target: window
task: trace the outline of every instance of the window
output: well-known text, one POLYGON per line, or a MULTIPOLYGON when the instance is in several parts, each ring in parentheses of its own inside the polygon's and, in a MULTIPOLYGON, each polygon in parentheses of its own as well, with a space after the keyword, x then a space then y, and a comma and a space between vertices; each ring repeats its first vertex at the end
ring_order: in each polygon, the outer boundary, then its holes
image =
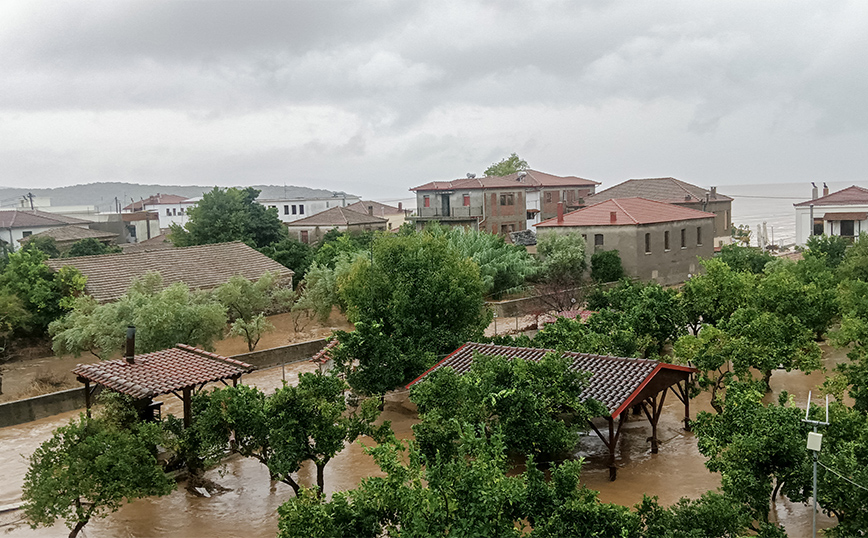
POLYGON ((299 205, 299 214, 301 215, 305 214, 304 207, 303 205, 299 205))
POLYGON ((552 201, 552 193, 550 192, 546 192, 545 195, 545 203, 551 203, 552 201))
POLYGON ((430 196, 426 195, 424 197, 423 206, 426 208, 430 207, 430 196))
POLYGON ((176 208, 173 208, 172 211, 173 216, 176 216, 177 214, 176 208))
POLYGON ((284 213, 285 215, 289 215, 290 213, 290 209, 289 205, 284 205, 284 213))
POLYGON ((296 205, 292 205, 291 208, 291 212, 293 215, 297 214, 297 207, 296 205))
POLYGON ((587 234, 583 234, 581 235, 584 243, 587 244, 587 234))
POLYGON ((166 214, 167 216, 171 216, 171 212, 170 208, 166 208, 166 214))
POLYGON ((824 220, 821 218, 814 218, 813 233, 815 235, 824 235, 824 220))
POLYGON ((463 197, 463 206, 466 206, 464 207, 470 206, 470 195, 468 194, 464 194, 463 197))
POLYGON ((855 220, 841 220, 840 223, 840 235, 844 237, 855 237, 854 230, 854 226, 855 220))
POLYGON ((500 197, 500 205, 503 206, 510 206, 514 205, 514 196, 513 192, 508 194, 501 194, 500 197))
POLYGON ((326 208, 329 208, 329 203, 330 202, 326 201, 326 208))
POLYGON ((594 241, 595 251, 600 250, 601 250, 604 245, 604 236, 601 234, 595 234, 594 239, 594 241))
POLYGON ((307 244, 309 241, 308 232, 307 230, 304 230, 300 231, 300 240, 301 242, 307 244))
POLYGON ((180 210, 179 210, 181 215, 184 215, 185 211, 186 210, 182 207, 181 206, 180 210))
POLYGON ((23 231, 22 234, 23 237, 28 237, 32 235, 32 231, 23 231))
POLYGON ((669 252, 670 248, 670 232, 665 230, 664 235, 664 250, 669 252))
POLYGON ((702 239, 702 230, 701 226, 696 228, 697 236, 697 246, 701 246, 703 244, 702 239))
POLYGON ((501 233, 504 234, 510 233, 515 231, 515 225, 514 223, 510 223, 508 224, 503 224, 501 227, 501 233))
POLYGON ((531 212, 527 212, 526 215, 526 220, 535 220, 535 213, 531 212))
POLYGON ((651 234, 649 233, 645 233, 644 237, 645 243, 645 253, 650 255, 651 251, 651 234))
POLYGON ((681 247, 682 249, 686 248, 686 229, 681 229, 680 231, 681 247))

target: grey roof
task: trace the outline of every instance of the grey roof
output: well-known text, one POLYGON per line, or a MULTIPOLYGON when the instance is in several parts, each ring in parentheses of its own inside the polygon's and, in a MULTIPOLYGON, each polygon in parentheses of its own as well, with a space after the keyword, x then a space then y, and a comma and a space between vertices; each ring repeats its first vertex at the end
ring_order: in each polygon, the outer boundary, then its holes
MULTIPOLYGON (((705 200, 707 194, 711 196, 710 190, 670 177, 660 178, 631 179, 587 197, 588 205, 615 198, 628 198, 639 197, 651 200, 675 204, 684 203, 697 203, 705 200)), ((733 201, 730 197, 717 193, 715 197, 709 199, 713 201, 733 201)))
POLYGON ((85 225, 90 224, 90 221, 80 219, 38 210, 4 210, 0 212, 0 228, 29 228, 74 225, 84 224, 85 225))
POLYGON ((240 275, 251 280, 259 279, 265 272, 277 273, 281 277, 291 278, 293 274, 291 270, 243 243, 232 242, 180 248, 81 257, 49 259, 45 262, 54 270, 69 265, 78 269, 87 277, 86 292, 102 303, 116 300, 125 294, 134 279, 153 271, 160 272, 165 287, 177 282, 183 282, 193 289, 212 289, 226 282, 234 275, 240 275))
MULTIPOLYGON (((573 359, 571 370, 589 372, 591 376, 587 387, 580 396, 583 401, 592 399, 602 403, 613 417, 621 413, 641 392, 648 380, 661 370, 668 370, 682 373, 684 377, 695 370, 686 366, 674 365, 653 360, 596 355, 573 352, 566 352, 562 355, 573 359)), ((467 343, 441 361, 418 378, 409 384, 408 388, 424 379, 431 372, 444 367, 452 367, 459 375, 469 371, 475 354, 504 357, 508 359, 519 358, 532 361, 540 361, 546 354, 555 351, 549 349, 512 347, 489 344, 467 343)))
POLYGON ((369 208, 372 210, 374 216, 378 216, 384 218, 388 215, 400 215, 404 214, 404 211, 389 205, 374 201, 367 201, 364 200, 345 206, 347 209, 361 213, 368 214, 369 208))
POLYGON ((299 226, 307 227, 312 226, 344 226, 366 224, 386 224, 388 220, 375 216, 371 216, 366 214, 351 210, 345 207, 334 207, 307 217, 286 223, 288 227, 299 226))
POLYGON ((119 234, 97 230, 93 230, 73 225, 67 225, 61 227, 53 228, 21 239, 19 242, 23 244, 37 237, 51 237, 58 243, 69 243, 91 238, 99 240, 104 240, 116 238, 119 234))

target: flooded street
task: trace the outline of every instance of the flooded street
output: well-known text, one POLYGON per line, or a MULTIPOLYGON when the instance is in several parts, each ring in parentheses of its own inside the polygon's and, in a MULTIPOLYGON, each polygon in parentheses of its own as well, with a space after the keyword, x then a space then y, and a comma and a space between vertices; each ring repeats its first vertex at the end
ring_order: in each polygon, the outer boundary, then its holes
MULTIPOLYGON (((231 490, 211 498, 202 498, 191 495, 182 487, 165 497, 137 500, 106 518, 94 520, 85 527, 84 536, 225 538, 241 536, 248 538, 272 538, 277 532, 277 508, 292 495, 291 487, 281 483, 271 484, 265 467, 254 460, 235 456, 222 467, 209 472, 208 477, 231 490)), ((581 479, 586 486, 599 491, 601 500, 631 506, 641 501, 643 493, 658 497, 662 504, 669 505, 684 496, 694 498, 719 486, 719 477, 706 471, 693 434, 681 430, 682 404, 670 393, 659 425, 660 449, 659 454, 651 454, 646 438, 651 432, 646 420, 634 416, 624 425, 619 448, 618 479, 609 482, 605 447, 593 433, 583 438, 578 455, 587 458, 581 479)), ((67 413, 46 419, 0 430, 0 465, 5 479, 0 484, 0 506, 19 502, 21 485, 27 464, 25 458, 56 428, 66 423, 76 413, 67 413)), ((343 451, 326 467, 326 492, 352 488, 364 477, 379 472, 373 462, 357 443, 343 451)), ((798 405, 804 408, 808 392, 822 382, 824 375, 777 371, 772 377, 773 397, 784 389, 794 394, 798 405)), ((408 438, 416 418, 415 409, 405 393, 389 394, 382 418, 391 421, 398 437, 408 438)), ((778 501, 772 516, 784 524, 791 538, 810 536, 811 514, 809 507, 778 501)), ((67 534, 62 524, 54 528, 33 530, 25 526, 2 526, 0 532, 9 537, 52 537, 67 534)), ((256 372, 243 378, 244 382, 257 385, 268 392, 281 385, 280 367, 256 372)), ((315 370, 314 364, 303 362, 286 366, 286 382, 295 383, 300 373, 315 370)), ((844 358, 844 352, 824 347, 826 368, 830 369, 844 358)), ((165 396, 164 413, 181 414, 180 400, 172 396, 165 396)), ((691 402, 691 417, 701 410, 711 410, 705 397, 691 402)), ((301 484, 311 484, 314 480, 313 465, 302 471, 301 484)), ((19 511, 0 515, 0 526, 22 516, 19 511)), ((822 515, 818 518, 821 527, 830 527, 833 523, 822 515)))

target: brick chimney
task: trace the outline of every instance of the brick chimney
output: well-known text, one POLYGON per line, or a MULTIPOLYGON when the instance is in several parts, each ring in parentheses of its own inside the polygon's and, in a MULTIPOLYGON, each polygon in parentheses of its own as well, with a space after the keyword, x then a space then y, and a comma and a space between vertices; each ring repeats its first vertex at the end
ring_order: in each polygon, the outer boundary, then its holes
POLYGON ((814 200, 818 198, 818 188, 814 182, 811 182, 812 186, 812 200, 814 200))
POLYGON ((611 211, 610 214, 610 223, 617 223, 617 212, 615 211, 611 211))
POLYGON ((397 207, 399 211, 399 212, 403 211, 402 204, 402 202, 398 202, 398 206, 397 207))
POLYGON ((558 202, 557 205, 557 220, 558 224, 562 224, 564 221, 564 206, 563 202, 558 202))
POLYGON ((136 328, 133 326, 128 326, 126 334, 126 346, 125 351, 124 358, 128 364, 134 364, 135 348, 135 338, 136 328))

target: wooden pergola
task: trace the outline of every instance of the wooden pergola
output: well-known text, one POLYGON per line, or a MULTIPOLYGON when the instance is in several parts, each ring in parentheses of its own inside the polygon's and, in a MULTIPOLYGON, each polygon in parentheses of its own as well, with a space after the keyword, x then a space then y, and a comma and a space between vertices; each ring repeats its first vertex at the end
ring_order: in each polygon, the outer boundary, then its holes
MULTIPOLYGON (((617 474, 616 459, 616 450, 622 427, 631 409, 639 413, 643 412, 650 422, 652 431, 649 439, 652 453, 658 453, 657 427, 667 392, 671 390, 684 405, 684 429, 690 430, 690 416, 688 386, 690 375, 697 371, 693 368, 651 360, 598 355, 572 352, 566 352, 562 355, 573 359, 571 369, 591 373, 587 388, 581 394, 582 401, 593 399, 604 405, 608 414, 598 418, 605 418, 609 431, 603 431, 591 420, 590 426, 608 449, 610 480, 615 480, 617 474)), ((555 351, 548 349, 508 347, 489 344, 467 343, 449 355, 409 384, 407 388, 419 382, 436 369, 450 367, 460 374, 469 372, 475 354, 503 357, 507 359, 521 358, 525 360, 540 361, 546 354, 555 351)))
POLYGON ((130 396, 136 400, 150 402, 155 396, 171 393, 183 401, 184 427, 190 426, 192 416, 191 405, 192 395, 202 390, 208 383, 221 382, 228 387, 228 379, 235 386, 243 374, 252 371, 253 367, 246 363, 183 344, 178 344, 173 348, 120 359, 89 364, 80 364, 72 371, 84 385, 87 413, 89 417, 95 389, 102 387, 130 396))

